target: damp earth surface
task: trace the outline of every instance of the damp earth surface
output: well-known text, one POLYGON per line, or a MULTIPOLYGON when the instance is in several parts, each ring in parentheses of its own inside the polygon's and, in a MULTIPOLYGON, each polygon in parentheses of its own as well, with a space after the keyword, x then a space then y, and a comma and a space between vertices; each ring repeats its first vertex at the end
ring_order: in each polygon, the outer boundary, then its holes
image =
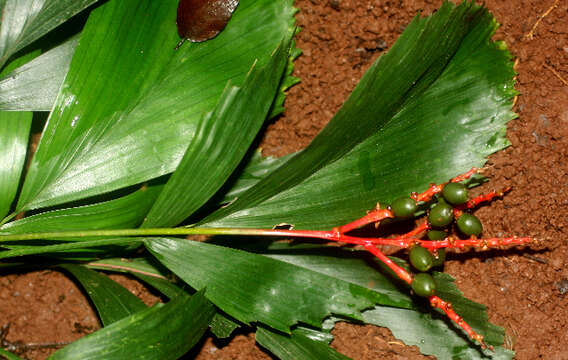
MULTIPOLYGON (((506 329, 506 347, 514 350, 518 360, 549 359, 568 359, 568 173, 568 2, 563 0, 485 0, 486 5, 501 25, 494 39, 505 41, 516 62, 518 97, 513 108, 519 117, 509 123, 507 137, 513 145, 489 158, 486 174, 492 181, 474 191, 481 193, 494 187, 511 186, 512 190, 507 196, 477 210, 476 215, 484 222, 484 236, 523 235, 541 239, 544 245, 537 250, 515 249, 482 252, 448 253, 445 271, 456 278, 456 283, 468 298, 487 306, 490 321, 506 329)), ((441 0, 297 0, 297 23, 302 28, 296 43, 304 52, 296 61, 294 74, 303 81, 290 90, 286 102, 286 112, 267 126, 261 146, 265 155, 280 156, 302 149, 327 123, 353 89, 364 72, 376 58, 389 49, 405 27, 418 12, 429 14, 441 5, 441 0)), ((68 343, 96 330, 100 325, 90 303, 76 284, 60 272, 49 270, 0 275, 0 326, 10 323, 9 330, 1 340, 11 344, 68 343)), ((385 328, 339 323, 334 330, 333 348, 354 359, 414 359, 433 358, 421 355, 417 348, 405 346, 385 328)), ((272 359, 270 355, 255 344, 254 334, 244 329, 230 339, 220 341, 208 336, 185 358, 229 360, 272 359)), ((139 282, 121 275, 111 275, 148 304, 161 300, 139 282)), ((21 355, 29 359, 43 359, 55 350, 31 348, 21 355)))

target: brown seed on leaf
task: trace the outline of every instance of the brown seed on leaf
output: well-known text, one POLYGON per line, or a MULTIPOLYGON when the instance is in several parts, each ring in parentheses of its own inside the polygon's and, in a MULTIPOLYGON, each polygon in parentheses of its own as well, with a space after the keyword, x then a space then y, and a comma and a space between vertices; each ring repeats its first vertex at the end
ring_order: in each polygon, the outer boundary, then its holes
POLYGON ((178 35, 183 38, 176 48, 178 47, 187 39, 193 42, 201 42, 212 38, 216 36, 223 30, 230 19, 240 0, 180 0, 178 5, 177 14, 177 21, 178 35))

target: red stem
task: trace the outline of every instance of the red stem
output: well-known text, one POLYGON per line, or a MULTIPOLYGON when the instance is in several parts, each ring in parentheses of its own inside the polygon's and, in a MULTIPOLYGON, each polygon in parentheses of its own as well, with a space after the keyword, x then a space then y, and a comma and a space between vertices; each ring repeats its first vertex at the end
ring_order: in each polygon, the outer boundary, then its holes
MULTIPOLYGON (((422 193, 418 194, 414 193, 410 196, 418 202, 427 201, 431 200, 433 196, 441 192, 443 188, 446 183, 440 184, 431 184, 429 189, 422 193)), ((476 168, 472 168, 467 172, 463 174, 457 176, 448 182, 460 182, 469 178, 480 170, 476 168)))
POLYGON ((334 229, 341 233, 346 233, 350 231, 364 226, 371 223, 377 223, 387 218, 393 218, 394 216, 390 209, 377 209, 371 211, 361 218, 349 223, 334 229))
POLYGON ((498 192, 494 190, 488 193, 480 195, 470 200, 463 205, 459 207, 458 208, 462 210, 465 209, 469 209, 474 208, 481 203, 485 202, 489 202, 496 198, 501 197, 503 197, 507 192, 511 190, 511 187, 505 187, 505 188, 498 192))
MULTIPOLYGON (((394 262, 375 246, 380 245, 387 245, 405 248, 418 244, 432 251, 442 248, 454 248, 477 247, 485 250, 492 248, 513 245, 523 245, 534 241, 528 237, 520 237, 478 239, 474 237, 463 240, 450 237, 440 241, 419 240, 417 237, 422 233, 430 229, 428 222, 424 222, 409 232, 393 239, 379 238, 364 238, 345 235, 350 231, 372 223, 379 224, 383 219, 395 217, 390 208, 382 209, 377 204, 377 209, 354 221, 339 227, 334 228, 330 231, 290 230, 277 229, 269 230, 257 230, 259 235, 302 237, 318 238, 325 240, 360 245, 375 256, 387 266, 402 280, 411 285, 413 280, 412 275, 394 262)), ((440 309, 453 321, 466 332, 471 339, 480 343, 483 349, 487 347, 483 340, 483 336, 475 332, 452 308, 451 304, 436 296, 430 296, 429 300, 432 307, 440 309)), ((461 206, 454 208, 454 212, 457 218, 464 210, 473 208, 482 203, 504 195, 511 188, 505 188, 501 192, 491 191, 490 193, 478 196, 461 206)), ((441 192, 445 184, 432 184, 423 194, 412 193, 410 197, 418 202, 431 200, 433 196, 441 192)), ((450 180, 450 182, 460 182, 467 179, 477 172, 476 167, 450 180)))
MULTIPOLYGON (((512 245, 524 245, 533 242, 534 238, 526 237, 492 238, 482 239, 478 239, 474 237, 464 240, 449 238, 439 241, 414 240, 414 243, 418 243, 422 246, 429 249, 452 248, 462 249, 466 247, 472 247, 481 248, 482 250, 486 250, 490 248, 499 248, 512 245)), ((408 245, 400 247, 409 247, 408 245)))
POLYGON ((409 232, 399 237, 405 239, 410 238, 414 238, 418 237, 418 235, 430 229, 432 227, 427 223, 429 222, 425 221, 416 227, 416 228, 409 232))
MULTIPOLYGON (((477 333, 466 323, 464 319, 457 314, 452 308, 451 303, 446 302, 437 296, 431 296, 429 299, 431 306, 440 309, 452 320, 467 333, 470 338, 480 343, 483 349, 487 347, 483 340, 483 336, 477 333)), ((408 272, 398 265, 376 248, 374 244, 368 242, 362 245, 386 265, 401 279, 410 285, 414 279, 412 277, 408 272)))
POLYGON ((378 249, 377 249, 375 245, 370 242, 365 242, 363 245, 366 250, 370 252, 374 255, 386 265, 401 279, 406 282, 410 285, 413 279, 411 275, 405 270, 399 266, 395 263, 378 249))
MULTIPOLYGON (((477 333, 465 322, 463 318, 458 315, 453 309, 450 303, 443 300, 437 296, 430 296, 429 300, 432 307, 441 309, 445 314, 467 333, 470 338, 474 340, 479 342, 482 348, 487 348, 487 346, 483 340, 483 336, 477 333)), ((492 345, 488 349, 493 350, 492 345)))
POLYGON ((517 237, 480 239, 473 237, 469 239, 462 240, 449 237, 443 240, 431 241, 418 239, 412 236, 428 229, 427 223, 420 225, 414 230, 408 233, 395 238, 368 238, 351 236, 341 233, 337 229, 329 231, 299 230, 271 229, 259 229, 257 235, 291 237, 313 238, 350 244, 365 246, 368 244, 390 246, 394 246, 402 248, 409 248, 416 244, 420 245, 431 250, 443 248, 451 248, 462 249, 466 247, 475 247, 484 250, 491 248, 499 248, 512 245, 525 245, 534 241, 529 237, 517 237))

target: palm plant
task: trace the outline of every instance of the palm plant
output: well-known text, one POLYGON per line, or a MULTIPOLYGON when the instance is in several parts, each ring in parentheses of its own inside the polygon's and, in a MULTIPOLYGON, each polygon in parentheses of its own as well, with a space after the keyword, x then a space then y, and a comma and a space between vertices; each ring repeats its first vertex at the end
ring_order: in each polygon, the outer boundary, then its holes
MULTIPOLYGON (((387 204, 414 191, 428 191, 430 183, 442 183, 471 168, 483 166, 488 155, 507 146, 505 124, 515 116, 510 107, 515 94, 511 58, 503 44, 490 41, 498 25, 486 9, 468 1, 458 5, 446 2, 432 17, 415 17, 390 51, 375 62, 329 124, 304 151, 281 158, 263 158, 253 147, 264 122, 282 113, 286 89, 298 81, 291 74, 294 58, 300 54, 293 41, 295 29, 293 1, 242 0, 225 30, 209 42, 187 44, 177 50, 176 1, 129 0, 98 2, 94 0, 3 0, 0 39, 0 164, 1 255, 4 271, 29 266, 61 267, 83 284, 97 309, 104 328, 54 353, 51 358, 177 358, 194 346, 208 328, 218 337, 228 337, 237 326, 255 326, 257 342, 282 359, 315 358, 346 358, 328 346, 334 321, 345 320, 387 326, 400 339, 440 358, 512 358, 512 352, 502 348, 504 330, 488 322, 484 307, 464 298, 448 275, 434 272, 438 296, 452 303, 455 310, 494 351, 485 350, 464 336, 461 329, 416 297, 373 257, 363 250, 314 244, 281 242, 251 235, 275 235, 262 230, 285 224, 295 230, 324 231, 354 221, 378 203, 387 204), (125 289, 95 270, 130 272, 172 300, 149 308, 125 289), (24 171, 32 122, 45 122, 37 150, 24 171), (189 241, 179 235, 219 235, 208 241, 189 241), (82 21, 69 22, 77 13, 82 21)), ((405 261, 392 259, 400 268, 405 261)))

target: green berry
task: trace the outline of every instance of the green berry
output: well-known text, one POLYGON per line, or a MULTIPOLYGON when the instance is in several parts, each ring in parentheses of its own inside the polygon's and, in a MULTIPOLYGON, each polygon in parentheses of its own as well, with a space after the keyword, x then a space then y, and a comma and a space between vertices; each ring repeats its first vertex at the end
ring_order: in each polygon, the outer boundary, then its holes
POLYGON ((476 216, 466 213, 464 213, 458 218, 457 223, 458 228, 464 235, 471 236, 479 236, 483 229, 481 222, 476 216))
POLYGON ((418 273, 414 278, 411 284, 411 287, 416 295, 424 297, 429 297, 435 294, 436 286, 434 280, 432 276, 426 273, 418 273))
POLYGON ((429 223, 436 228, 442 228, 447 226, 452 223, 453 219, 453 207, 447 204, 442 203, 438 203, 431 209, 428 218, 429 223))
POLYGON ((442 194, 446 201, 454 205, 460 205, 466 203, 468 199, 468 191, 464 185, 460 183, 448 183, 443 187, 442 194))
POLYGON ((448 235, 448 233, 446 231, 442 230, 429 230, 427 233, 427 235, 428 239, 433 241, 436 240, 444 240, 448 235))
POLYGON ((415 200, 408 197, 402 197, 393 201, 391 205, 391 209, 394 215, 399 218, 405 219, 412 218, 414 214, 417 210, 417 205, 415 200))
POLYGON ((432 267, 438 267, 443 265, 446 257, 446 250, 443 248, 439 249, 438 249, 436 253, 436 256, 433 256, 433 263, 432 267))
POLYGON ((422 272, 428 271, 433 265, 434 258, 430 251, 423 247, 419 245, 414 245, 411 249, 409 253, 409 259, 414 268, 422 272))

